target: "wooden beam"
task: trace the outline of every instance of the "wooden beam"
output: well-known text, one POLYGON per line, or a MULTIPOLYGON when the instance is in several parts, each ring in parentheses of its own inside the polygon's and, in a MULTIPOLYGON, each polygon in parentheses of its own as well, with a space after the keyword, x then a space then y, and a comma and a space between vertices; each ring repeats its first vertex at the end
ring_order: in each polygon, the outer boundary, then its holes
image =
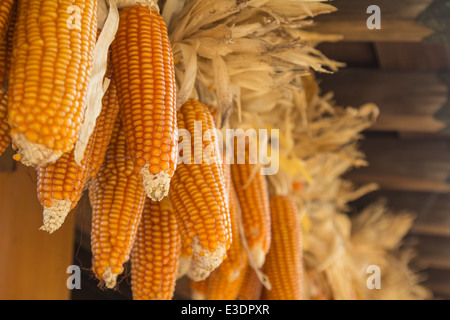
MULTIPOLYGON (((445 17, 438 16, 435 11, 427 13, 430 17, 435 17, 434 22, 425 26, 418 22, 419 18, 427 9, 432 4, 433 0, 401 0, 403 1, 381 0, 376 1, 368 0, 336 0, 331 3, 339 10, 333 13, 319 16, 314 19, 314 25, 309 28, 312 31, 331 34, 339 34, 343 35, 345 41, 373 41, 420 42, 434 33, 433 27, 440 21, 445 22, 445 17), (369 16, 366 12, 369 5, 379 5, 381 12, 381 29, 368 29, 366 23, 369 16)), ((433 18, 429 18, 425 21, 433 20, 433 18)))
POLYGON ((344 69, 332 75, 320 75, 322 92, 332 91, 335 95, 335 99, 338 105, 350 106, 358 106, 372 101, 380 108, 380 114, 376 124, 368 129, 375 131, 420 132, 429 133, 435 133, 444 130, 448 125, 450 116, 446 114, 450 112, 449 95, 450 90, 446 80, 446 74, 440 74, 433 72, 412 72, 382 71, 375 69, 344 69))
POLYGON ((0 227, 0 299, 36 299, 40 300, 47 299, 70 299, 70 291, 65 284, 69 276, 66 272, 68 266, 72 264, 73 252, 73 241, 74 219, 70 215, 66 220, 61 229, 51 234, 38 230, 42 224, 42 208, 36 197, 36 178, 34 170, 18 164, 17 170, 11 173, 0 173, 0 216, 1 220, 0 227))
POLYGON ((345 63, 347 67, 352 68, 374 68, 378 67, 378 59, 374 44, 369 42, 349 42, 345 43, 339 42, 325 42, 318 45, 317 49, 321 52, 327 57, 334 60, 345 63))
POLYGON ((385 136, 369 135, 361 142, 361 149, 366 155, 369 166, 353 170, 348 173, 347 177, 352 180, 359 183, 376 182, 384 189, 391 190, 418 191, 425 192, 446 193, 450 193, 450 149, 448 140, 422 141, 406 141, 390 136, 385 136))
POLYGON ((421 71, 427 71, 450 70, 450 44, 427 44, 419 43, 397 42, 379 42, 374 44, 380 67, 385 70, 421 71))

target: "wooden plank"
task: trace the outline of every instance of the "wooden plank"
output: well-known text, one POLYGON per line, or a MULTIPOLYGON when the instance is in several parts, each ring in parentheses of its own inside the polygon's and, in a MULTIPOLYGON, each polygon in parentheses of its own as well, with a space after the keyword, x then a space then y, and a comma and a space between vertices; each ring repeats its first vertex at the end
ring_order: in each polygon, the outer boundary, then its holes
POLYGON ((334 60, 345 63, 347 67, 352 68, 374 68, 378 67, 378 60, 376 51, 373 43, 367 42, 350 42, 344 43, 340 42, 334 43, 329 42, 325 42, 318 45, 317 49, 321 52, 327 57, 334 60))
POLYGON ((42 224, 42 208, 36 197, 36 178, 34 170, 18 164, 17 170, 11 173, 0 173, 0 215, 1 219, 0 228, 0 299, 70 299, 70 290, 66 287, 66 282, 69 275, 66 272, 68 266, 72 264, 73 252, 73 240, 74 220, 72 215, 68 217, 61 229, 51 235, 38 229, 42 224))
POLYGON ((15 153, 11 147, 8 147, 0 157, 0 173, 5 172, 10 172, 14 171, 16 163, 16 162, 12 157, 15 153))
POLYGON ((361 149, 366 155, 369 166, 351 171, 347 176, 351 180, 360 183, 374 182, 380 184, 381 187, 389 190, 397 190, 431 192, 444 193, 450 192, 450 185, 449 181, 450 171, 450 150, 448 140, 424 141, 405 141, 389 136, 367 136, 361 145, 361 149))
POLYGON ((336 104, 347 106, 358 106, 372 101, 380 108, 380 114, 375 125, 368 130, 379 131, 420 132, 431 133, 440 132, 446 128, 450 118, 447 114, 450 108, 448 101, 450 91, 448 85, 444 80, 446 75, 433 72, 412 72, 382 71, 374 69, 344 69, 332 75, 320 75, 322 92, 334 91, 336 104))
POLYGON ((425 269, 424 273, 426 277, 425 282, 424 280, 423 285, 433 291, 434 299, 450 299, 450 273, 448 270, 438 269, 434 269, 430 268, 426 270, 425 269))
POLYGON ((417 21, 419 17, 428 7, 432 2, 432 0, 404 0, 400 1, 384 0, 373 1, 369 0, 336 0, 331 3, 339 10, 335 13, 317 16, 314 20, 314 25, 309 28, 314 31, 324 33, 339 34, 343 35, 345 41, 375 41, 420 42, 429 36, 433 34, 434 30, 430 27, 423 26, 417 21), (366 23, 369 16, 366 12, 369 5, 379 5, 381 12, 381 29, 368 29, 366 23))
POLYGON ((375 49, 377 54, 380 67, 385 70, 421 71, 427 71, 450 70, 450 44, 427 44, 419 43, 397 42, 379 42, 374 44, 375 49))

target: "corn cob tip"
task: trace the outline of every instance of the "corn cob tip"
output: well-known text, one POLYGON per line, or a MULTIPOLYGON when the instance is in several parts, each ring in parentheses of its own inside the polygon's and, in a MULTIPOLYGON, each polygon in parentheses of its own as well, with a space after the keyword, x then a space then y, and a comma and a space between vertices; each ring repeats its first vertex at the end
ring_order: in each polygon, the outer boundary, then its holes
POLYGON ((103 274, 102 277, 105 282, 106 287, 109 289, 114 289, 117 283, 117 280, 118 274, 112 272, 112 266, 111 266, 107 268, 103 274))
POLYGON ((56 151, 41 144, 35 143, 28 141, 24 134, 12 134, 12 138, 15 144, 20 147, 23 158, 21 161, 26 165, 31 166, 42 166, 53 163, 61 157, 63 151, 56 151))
POLYGON ((168 195, 170 184, 170 176, 165 172, 160 172, 156 174, 152 174, 149 170, 150 166, 148 163, 143 167, 141 169, 141 173, 143 176, 143 184, 147 195, 151 200, 155 201, 159 201, 168 195))
POLYGON ((72 203, 70 200, 67 199, 63 200, 52 200, 53 206, 49 207, 44 206, 43 215, 43 226, 41 226, 39 230, 46 231, 50 234, 59 229, 63 223, 70 210, 72 203))
POLYGON ((204 279, 214 270, 219 267, 223 260, 226 255, 227 250, 225 244, 219 244, 214 251, 210 251, 209 249, 205 249, 201 244, 197 236, 194 236, 192 244, 193 254, 193 258, 191 262, 190 268, 188 272, 188 277, 195 281, 199 281, 204 279))
POLYGON ((200 265, 199 263, 194 260, 193 260, 187 273, 187 274, 189 278, 190 279, 194 281, 200 281, 204 280, 210 275, 211 271, 207 270, 200 265))
POLYGON ((190 267, 191 261, 191 257, 180 257, 179 259, 177 273, 177 279, 179 279, 183 277, 183 276, 187 274, 190 267))

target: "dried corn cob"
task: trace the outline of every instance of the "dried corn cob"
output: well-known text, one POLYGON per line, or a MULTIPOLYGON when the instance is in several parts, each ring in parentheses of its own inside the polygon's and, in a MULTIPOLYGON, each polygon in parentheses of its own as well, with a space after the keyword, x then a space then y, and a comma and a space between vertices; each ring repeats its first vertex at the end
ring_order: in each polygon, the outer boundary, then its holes
MULTIPOLYGON (((12 5, 9 14, 10 18, 8 19, 9 25, 7 32, 3 33, 1 30, 2 16, 0 19, 0 88, 0 156, 11 143, 10 131, 8 121, 8 114, 7 110, 8 100, 8 85, 10 65, 13 43, 13 37, 16 20, 16 10, 15 5, 12 5)), ((8 0, 5 4, 6 7, 0 8, 1 11, 10 5, 8 0)), ((5 13, 4 12, 0 12, 0 16, 5 13)))
POLYGON ((224 173, 229 199, 230 216, 232 235, 232 243, 229 250, 227 252, 227 258, 222 263, 213 273, 219 273, 226 281, 232 282, 240 277, 241 274, 244 273, 247 265, 247 257, 246 250, 242 242, 240 231, 240 209, 235 190, 231 180, 230 164, 224 164, 224 173))
POLYGON ((13 10, 13 8, 15 4, 15 0, 2 0, 0 6, 0 39, 4 39, 10 24, 10 21, 13 10))
POLYGON ((232 280, 228 279, 219 271, 220 267, 218 269, 214 270, 211 274, 208 279, 207 298, 209 300, 234 300, 238 297, 239 291, 244 279, 245 272, 239 273, 238 277, 232 280))
POLYGON ((168 300, 172 299, 175 287, 178 263, 178 259, 180 252, 180 240, 176 220, 166 197, 160 202, 153 201, 147 197, 145 203, 141 221, 139 225, 138 231, 131 255, 132 269, 132 276, 131 283, 132 287, 133 299, 138 300, 168 300))
POLYGON ((247 259, 246 250, 242 243, 240 233, 239 206, 233 185, 231 179, 230 165, 224 163, 224 173, 229 200, 230 208, 230 216, 232 235, 232 242, 230 248, 227 252, 227 258, 222 262, 220 266, 211 273, 208 279, 208 286, 206 296, 208 300, 233 300, 237 298, 242 281, 243 281, 247 264, 247 259))
POLYGON ((17 25, 14 36, 14 45, 10 76, 8 111, 8 119, 11 129, 11 137, 27 161, 32 165, 41 166, 54 162, 64 153, 71 151, 78 137, 78 131, 84 116, 85 98, 91 67, 93 63, 93 51, 96 40, 96 22, 97 0, 63 0, 59 1, 23 0, 19 1, 17 25))
POLYGON ((123 264, 128 261, 143 209, 145 198, 145 192, 142 185, 134 172, 134 163, 127 157, 125 137, 118 118, 116 123, 105 159, 97 176, 92 181, 89 194, 92 207, 92 229, 91 233, 92 263, 93 272, 99 280, 104 280, 107 288, 115 288, 117 276, 123 272, 123 264))
POLYGON ((192 300, 207 300, 207 295, 206 297, 208 287, 209 277, 205 279, 200 281, 196 281, 190 280, 189 283, 190 291, 190 295, 192 300))
POLYGON ((250 250, 251 259, 254 261, 256 267, 260 268, 264 264, 265 258, 270 246, 271 238, 270 227, 271 229, 269 198, 265 177, 261 173, 261 167, 257 164, 251 164, 249 160, 250 158, 248 144, 245 150, 245 163, 241 164, 237 163, 238 150, 235 147, 235 163, 231 165, 231 171, 234 184, 238 199, 240 204, 242 220, 246 240, 250 250))
POLYGON ((275 195, 270 199, 270 203, 272 222, 272 243, 264 267, 266 273, 270 280, 272 286, 271 290, 263 289, 265 299, 270 300, 298 300, 302 299, 302 267, 302 236, 300 220, 295 203, 287 196, 275 195))
POLYGON ((154 200, 159 200, 168 194, 171 178, 175 172, 177 158, 176 153, 177 133, 175 99, 175 80, 173 56, 172 51, 164 21, 156 9, 141 5, 134 5, 120 10, 120 19, 119 28, 112 46, 112 57, 123 119, 123 124, 128 146, 135 162, 137 172, 142 176, 144 187, 148 196, 154 200))
POLYGON ((50 233, 56 231, 63 223, 67 215, 76 205, 81 197, 88 178, 96 176, 104 159, 118 113, 119 109, 115 89, 114 82, 112 82, 103 99, 103 106, 97 122, 94 131, 89 140, 86 155, 83 159, 80 166, 75 162, 74 149, 69 153, 65 153, 54 163, 43 167, 39 167, 37 178, 38 198, 44 209, 43 213, 44 223, 41 229, 50 233))
POLYGON ((230 215, 222 159, 218 144, 218 139, 211 113, 206 106, 196 100, 190 99, 178 111, 178 123, 180 131, 186 136, 180 136, 181 145, 184 161, 179 165, 171 183, 170 199, 174 207, 185 252, 192 256, 192 261, 188 276, 194 280, 204 279, 211 271, 218 267, 226 256, 226 251, 230 248, 231 238, 231 232, 230 215), (211 135, 210 141, 197 141, 193 143, 187 133, 194 134, 194 127, 203 134, 208 131, 211 135), (206 159, 200 150, 200 157, 197 158, 193 148, 211 151, 206 159), (201 129, 198 127, 201 122, 201 129))
POLYGON ((247 266, 245 274, 244 279, 240 288, 238 296, 238 300, 259 300, 260 298, 263 286, 257 275, 255 271, 251 266, 247 266))
POLYGON ((102 111, 97 119, 93 134, 90 139, 94 139, 94 148, 85 152, 85 153, 90 154, 89 163, 89 173, 91 178, 95 178, 97 176, 105 157, 119 111, 119 105, 115 82, 112 78, 110 84, 102 100, 102 111))

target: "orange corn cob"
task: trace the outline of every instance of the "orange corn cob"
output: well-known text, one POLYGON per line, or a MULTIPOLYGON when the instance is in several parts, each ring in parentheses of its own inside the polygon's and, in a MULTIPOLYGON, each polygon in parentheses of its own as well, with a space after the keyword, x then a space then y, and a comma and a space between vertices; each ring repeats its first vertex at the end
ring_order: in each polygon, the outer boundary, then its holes
POLYGON ((268 191, 265 178, 261 173, 261 167, 257 164, 251 164, 249 161, 249 147, 245 149, 245 164, 237 164, 237 161, 230 165, 234 184, 238 199, 240 204, 242 221, 246 240, 250 250, 251 258, 259 269, 264 263, 265 257, 270 247, 271 235, 270 230, 271 226, 269 200, 268 191))
POLYGON ((12 52, 13 35, 14 33, 16 18, 16 10, 15 5, 10 7, 10 18, 7 19, 9 26, 6 33, 2 32, 3 14, 6 14, 3 10, 10 6, 9 0, 4 4, 5 7, 0 8, 0 156, 11 143, 10 131, 8 123, 8 111, 7 113, 8 105, 8 86, 10 63, 12 52))
POLYGON ((241 240, 240 234, 238 201, 237 200, 234 188, 231 181, 230 165, 224 163, 224 173, 226 184, 226 188, 229 196, 230 210, 230 216, 232 235, 232 242, 230 248, 227 252, 227 258, 222 262, 220 266, 211 273, 208 279, 207 298, 209 300, 234 300, 237 298, 241 284, 244 278, 245 273, 245 269, 247 265, 247 259, 246 250, 241 240))
POLYGON ((177 133, 175 97, 175 78, 173 56, 164 20, 156 9, 141 5, 136 5, 120 9, 120 19, 119 28, 112 46, 112 57, 123 119, 123 124, 128 146, 135 162, 136 170, 142 178, 147 195, 152 199, 158 201, 168 194, 171 178, 175 172, 177 157, 176 153, 177 133))
POLYGON ((166 198, 159 202, 153 201, 148 197, 145 202, 144 209, 135 242, 133 246, 131 257, 132 267, 131 272, 132 276, 131 283, 132 287, 133 299, 138 300, 168 300, 172 299, 175 288, 179 254, 181 245, 176 220, 166 198))
POLYGON ((90 161, 89 170, 90 178, 95 178, 100 170, 102 164, 104 160, 111 138, 119 111, 119 103, 114 79, 112 79, 108 88, 102 100, 102 109, 96 121, 96 124, 91 139, 94 139, 94 148, 85 151, 86 154, 90 154, 89 163, 90 161))
POLYGON ((263 286, 256 273, 251 266, 247 266, 244 278, 238 296, 238 300, 258 300, 260 299, 263 286))
POLYGON ((218 144, 218 139, 212 115, 206 106, 196 100, 190 99, 178 111, 178 122, 180 133, 180 140, 184 161, 179 165, 171 183, 170 199, 174 207, 181 235, 183 250, 193 257, 188 276, 194 280, 204 279, 211 271, 218 267, 226 256, 226 251, 230 248, 231 238, 231 227, 227 193, 222 160, 218 144), (194 126, 202 135, 207 131, 211 133, 211 141, 198 141, 199 136, 193 138, 198 140, 193 144, 188 134, 194 136, 194 126), (208 158, 203 156, 202 150, 209 150, 208 158), (200 158, 194 151, 194 144, 198 153, 200 149, 200 158))
POLYGON ((209 300, 234 300, 238 297, 239 291, 245 276, 245 272, 239 273, 238 277, 232 280, 228 279, 219 271, 220 267, 218 269, 214 270, 211 274, 208 279, 207 298, 209 300))
POLYGON ((82 195, 86 183, 90 176, 95 177, 99 170, 105 156, 107 149, 118 113, 119 107, 113 81, 104 96, 102 109, 97 121, 94 131, 89 140, 86 155, 83 159, 79 167, 75 161, 74 150, 69 153, 65 153, 54 163, 37 169, 37 182, 38 198, 44 208, 43 215, 43 225, 40 229, 51 233, 60 228, 69 212, 76 206, 82 195))
POLYGON ((264 298, 268 300, 298 300, 302 299, 302 276, 303 272, 302 257, 302 237, 300 219, 294 202, 287 196, 274 195, 270 200, 272 223, 272 244, 265 263, 264 269, 271 283, 272 289, 269 291, 264 288, 264 298))
POLYGON ((246 250, 242 242, 240 231, 240 219, 239 212, 240 210, 239 205, 234 187, 231 181, 230 164, 224 164, 224 172, 229 199, 230 216, 232 235, 232 243, 229 250, 227 252, 227 257, 217 269, 212 273, 217 273, 225 280, 232 282, 240 277, 241 273, 244 273, 247 265, 247 257, 246 250))
POLYGON ((97 13, 97 0, 62 0, 58 1, 20 0, 18 10, 18 18, 14 38, 14 43, 9 86, 8 119, 11 129, 11 136, 15 144, 20 150, 27 162, 40 167, 54 162, 63 154, 71 151, 78 137, 80 127, 83 120, 85 107, 85 98, 90 77, 90 72, 93 62, 93 52, 96 41, 97 13))
POLYGON ((192 300, 206 300, 207 298, 207 293, 208 287, 209 277, 203 280, 199 281, 197 281, 189 280, 190 294, 192 300))
POLYGON ((7 32, 8 28, 10 24, 11 15, 15 4, 15 0, 2 0, 0 4, 0 39, 4 38, 7 32))
POLYGON ((127 155, 126 149, 125 136, 118 119, 116 123, 105 159, 97 176, 92 181, 89 192, 92 209, 92 229, 91 233, 92 263, 92 269, 97 278, 105 282, 107 288, 115 288, 117 276, 123 272, 123 264, 128 261, 142 213, 145 200, 145 192, 141 183, 135 174, 133 161, 127 155))

